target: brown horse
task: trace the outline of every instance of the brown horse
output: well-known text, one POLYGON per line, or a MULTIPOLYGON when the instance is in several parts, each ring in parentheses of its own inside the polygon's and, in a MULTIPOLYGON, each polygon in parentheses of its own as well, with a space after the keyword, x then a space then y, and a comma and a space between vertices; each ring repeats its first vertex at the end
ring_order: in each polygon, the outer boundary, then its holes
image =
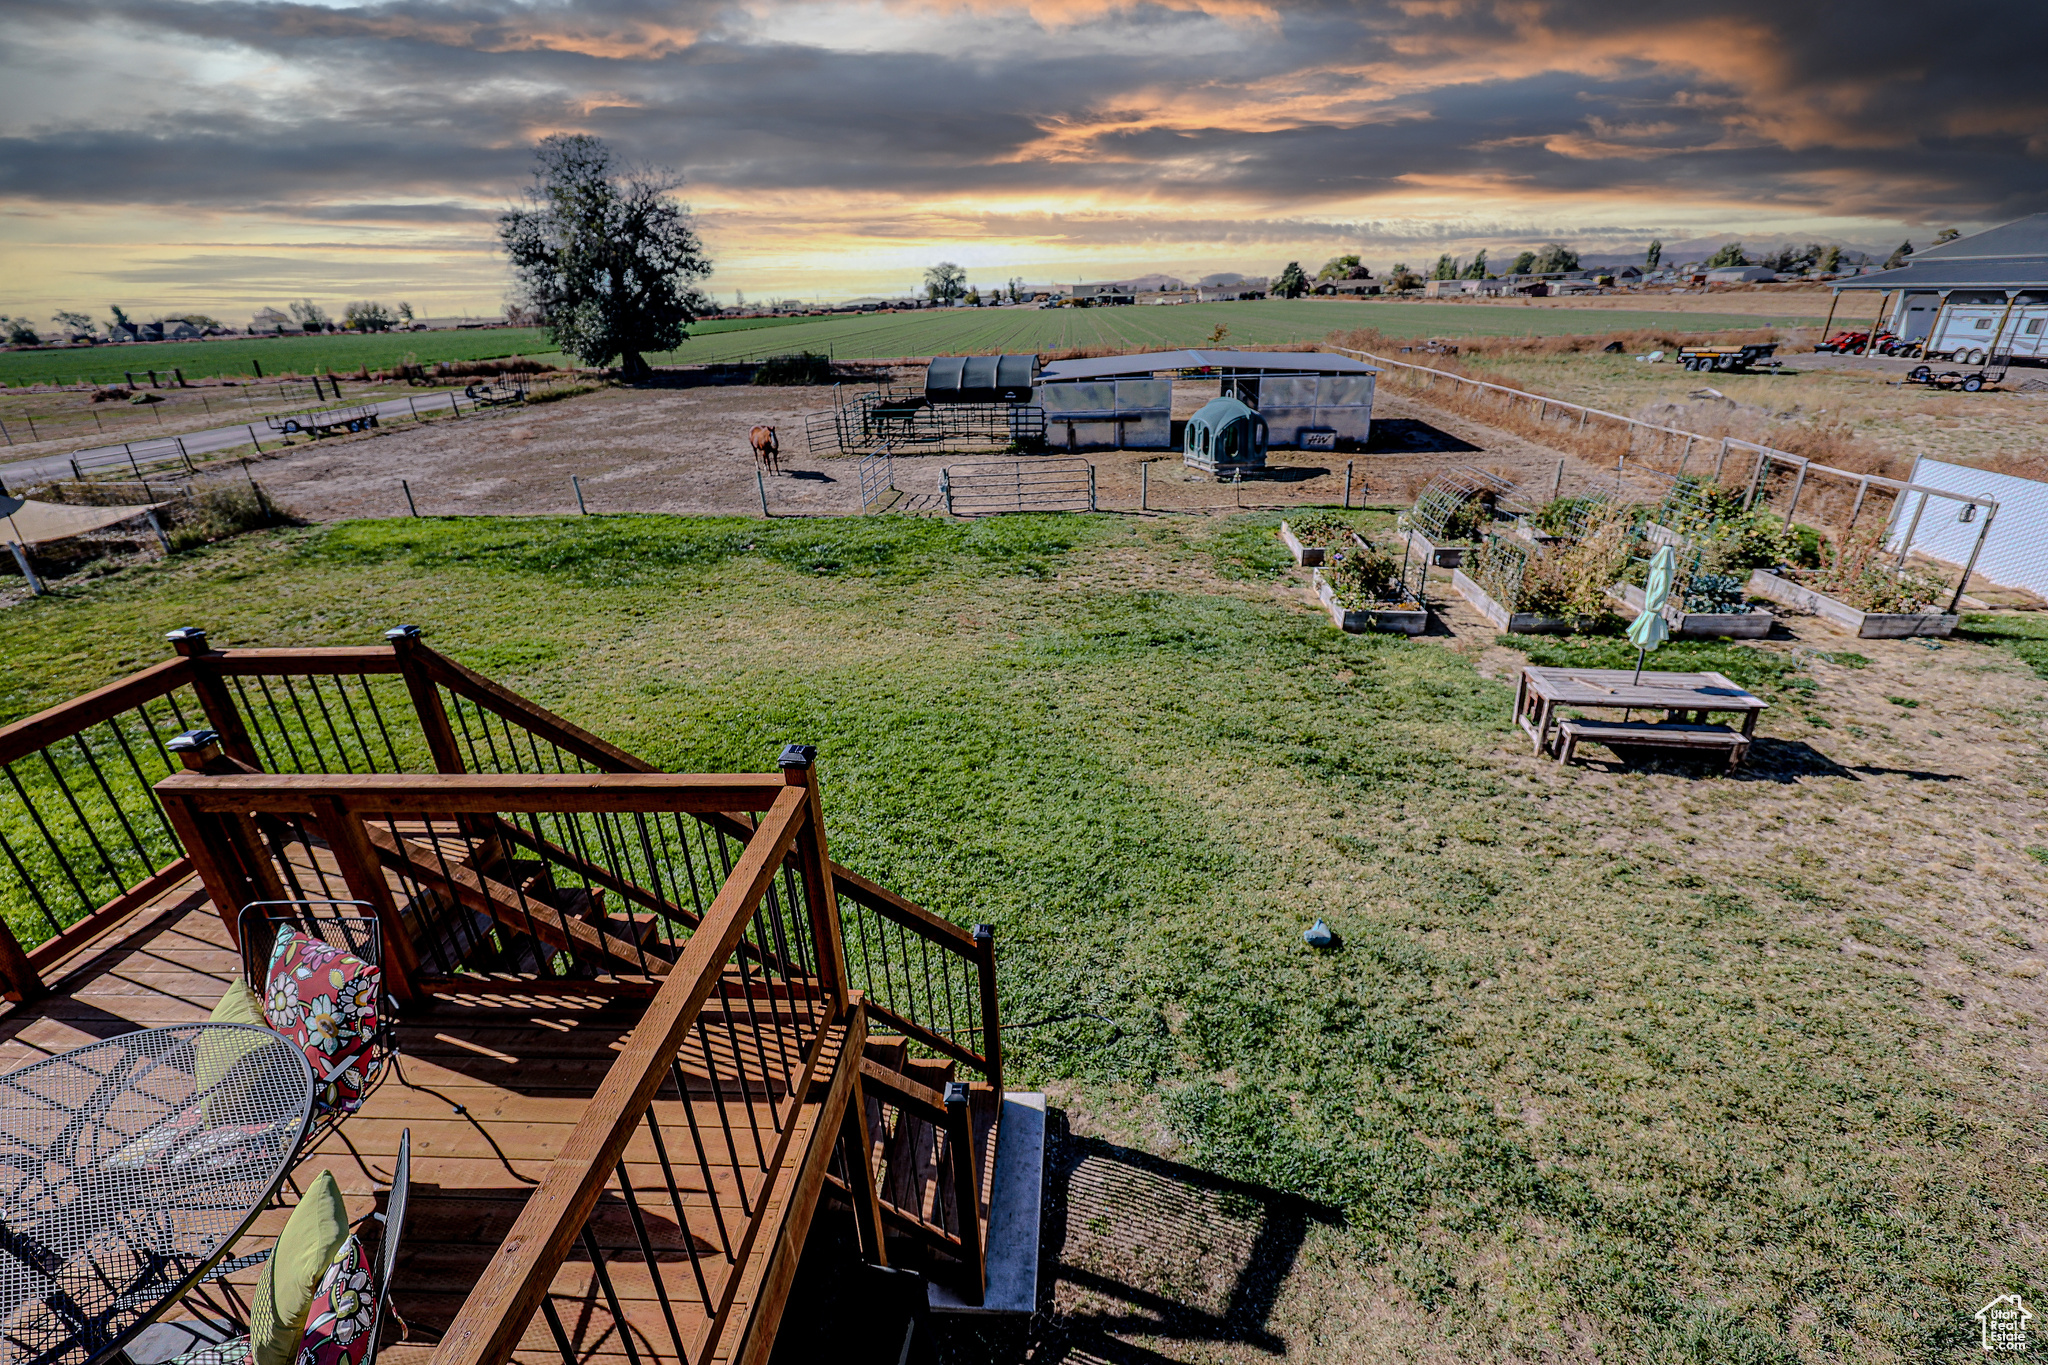
POLYGON ((754 426, 750 433, 750 441, 759 469, 772 474, 779 474, 779 442, 775 428, 768 426, 754 426))

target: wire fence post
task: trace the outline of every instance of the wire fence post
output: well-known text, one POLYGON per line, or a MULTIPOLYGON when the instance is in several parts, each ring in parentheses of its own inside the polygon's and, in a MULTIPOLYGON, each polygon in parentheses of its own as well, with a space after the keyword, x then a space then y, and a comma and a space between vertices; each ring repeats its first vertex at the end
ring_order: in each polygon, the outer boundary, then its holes
POLYGON ((24 410, 23 417, 28 426, 32 442, 39 441, 40 437, 36 431, 33 421, 32 414, 24 410))
POLYGON ((1561 487, 1565 469, 1565 460, 1560 459, 1557 464, 1553 485, 1553 500, 1561 496, 1561 487))
POLYGON ((1346 465, 1343 498, 1343 506, 1347 511, 1351 506, 1354 466, 1354 461, 1347 461, 1346 465))
POLYGON ((138 482, 142 479, 141 471, 132 451, 132 443, 124 443, 123 449, 131 465, 131 468, 135 474, 138 482))
POLYGON ((181 437, 174 437, 181 458, 189 474, 197 473, 181 437))
POLYGON ((247 425, 247 429, 251 439, 251 443, 258 453, 261 453, 260 441, 258 439, 253 427, 253 423, 247 425))
POLYGON ((166 557, 170 556, 172 552, 172 546, 154 508, 146 509, 144 514, 148 524, 159 540, 166 557))
POLYGON ((1088 469, 1089 510, 1093 512, 1098 510, 1096 495, 1096 473, 1095 466, 1090 462, 1088 469))
POLYGON ((1140 463, 1141 477, 1141 511, 1149 511, 1149 466, 1152 461, 1146 459, 1140 463))
POLYGON ((401 485, 412 517, 418 518, 419 514, 407 480, 401 479, 401 485))
MULTIPOLYGON (((6 443, 9 447, 14 444, 11 437, 11 433, 7 433, 4 422, 0 422, 0 437, 4 437, 6 443)), ((97 420, 96 412, 95 416, 97 420)))
POLYGON ((578 476, 572 475, 572 483, 580 515, 588 515, 578 476))
POLYGON ((757 466, 756 472, 757 476, 757 489, 759 493, 762 514, 765 519, 770 517, 769 509, 765 491, 765 479, 761 469, 757 466))
POLYGON ((406 399, 409 410, 416 423, 420 421, 418 412, 411 396, 407 394, 406 399))
POLYGON ((10 541, 8 545, 18 567, 33 596, 40 596, 45 594, 46 589, 33 571, 24 548, 18 543, 10 541))

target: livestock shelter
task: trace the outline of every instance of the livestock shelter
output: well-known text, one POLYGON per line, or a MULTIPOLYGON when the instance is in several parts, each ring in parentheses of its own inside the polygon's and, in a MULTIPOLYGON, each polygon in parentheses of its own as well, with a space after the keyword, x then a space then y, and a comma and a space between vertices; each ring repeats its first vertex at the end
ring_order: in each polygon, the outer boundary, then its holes
POLYGON ((1183 444, 1183 464, 1220 477, 1239 470, 1264 467, 1268 446, 1268 422, 1259 412, 1234 397, 1220 396, 1196 412, 1187 422, 1183 444))
POLYGON ((1051 362, 1040 370, 1040 401, 1045 411, 1048 444, 1060 449, 1173 449, 1171 416, 1173 385, 1178 377, 1219 380, 1222 393, 1256 410, 1268 428, 1271 446, 1331 450, 1342 444, 1362 446, 1369 438, 1376 368, 1353 358, 1329 353, 1191 349, 1051 362))
POLYGON ((1961 363, 1982 363, 1991 353, 2005 349, 2016 359, 2048 360, 2048 213, 2037 213, 2013 222, 1923 250, 1899 268, 1833 281, 1836 303, 1848 293, 1881 293, 1877 323, 1907 342, 1923 342, 1925 354, 1952 358, 1961 363))

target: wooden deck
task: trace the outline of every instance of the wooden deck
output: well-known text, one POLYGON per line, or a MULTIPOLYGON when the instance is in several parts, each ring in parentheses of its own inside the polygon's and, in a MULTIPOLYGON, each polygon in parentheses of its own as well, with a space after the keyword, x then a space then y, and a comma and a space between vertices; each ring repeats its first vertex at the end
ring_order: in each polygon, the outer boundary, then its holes
MULTIPOLYGON (((631 1034, 645 1002, 551 995, 524 999, 445 996, 398 1028, 402 1079, 387 1072, 361 1110, 320 1140, 291 1175, 280 1207, 266 1211, 235 1251, 261 1251, 274 1240, 304 1184, 323 1169, 332 1172, 357 1220, 379 1207, 403 1130, 412 1133, 412 1195, 404 1243, 395 1273, 394 1301, 410 1331, 381 1355, 393 1365, 424 1365, 631 1034)), ((53 994, 0 1016, 0 1071, 133 1029, 203 1020, 241 968, 225 927, 194 879, 178 883, 45 973, 53 994)), ((770 1226, 795 1236, 767 1238, 743 1266, 740 1294, 714 1359, 731 1358, 744 1339, 764 1279, 793 1270, 809 1209, 789 1228, 786 1207, 827 1094, 821 1085, 812 1101, 796 1109, 781 1173, 772 1185, 770 1226)), ((594 1227, 641 1356, 672 1361, 677 1353, 625 1208, 601 1203, 594 1227)), ((555 1278, 554 1302, 581 1358, 626 1358, 587 1256, 579 1246, 555 1278)), ((736 1151, 726 1148, 720 1114, 696 1075, 687 1076, 714 1181, 755 1191, 764 1183, 759 1159, 733 1102, 726 1106, 736 1151)), ((685 1158, 690 1129, 679 1100, 655 1102, 699 1254, 712 1253, 717 1239, 699 1165, 685 1158)), ((661 1171, 642 1140, 625 1157, 661 1260, 687 1261, 661 1171)), ((711 1029, 727 1067, 734 1038, 757 1098, 764 1092, 744 1012, 735 1011, 732 1033, 711 1029)), ((515 1358, 558 1365, 561 1357, 542 1318, 535 1317, 515 1358)), ((697 1304, 671 1302, 693 1358, 706 1322, 697 1304)), ((253 1269, 213 1288, 237 1316, 246 1314, 253 1269)), ((844 1040, 829 1036, 818 1074, 830 1078, 844 1040)), ((760 1103, 761 1123, 773 1158, 774 1136, 760 1103)), ((197 1303, 166 1318, 207 1315, 197 1303)))

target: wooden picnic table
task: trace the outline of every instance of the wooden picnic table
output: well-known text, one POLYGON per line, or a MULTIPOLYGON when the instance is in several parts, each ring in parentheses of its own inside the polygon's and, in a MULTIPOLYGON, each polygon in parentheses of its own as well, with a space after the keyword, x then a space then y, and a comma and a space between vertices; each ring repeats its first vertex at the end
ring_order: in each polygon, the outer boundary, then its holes
POLYGON ((1644 671, 1636 681, 1634 670, 1525 666, 1518 681, 1515 713, 1519 724, 1532 738, 1536 754, 1550 751, 1559 708, 1663 712, 1666 723, 1703 725, 1713 713, 1740 713, 1743 748, 1752 737, 1758 714, 1770 704, 1741 688, 1721 674, 1644 671))

